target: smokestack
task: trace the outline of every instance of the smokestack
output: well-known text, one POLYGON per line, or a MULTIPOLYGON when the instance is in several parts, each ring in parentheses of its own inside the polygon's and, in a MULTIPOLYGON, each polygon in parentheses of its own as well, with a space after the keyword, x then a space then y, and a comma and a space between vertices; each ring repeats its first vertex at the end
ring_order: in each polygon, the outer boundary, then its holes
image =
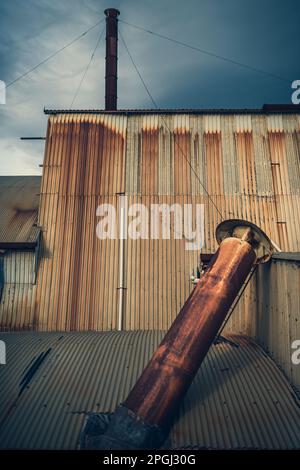
POLYGON ((117 58, 118 46, 118 17, 120 13, 117 9, 111 8, 104 11, 106 18, 106 60, 105 83, 105 110, 112 111, 117 109, 117 64, 118 56, 117 58))

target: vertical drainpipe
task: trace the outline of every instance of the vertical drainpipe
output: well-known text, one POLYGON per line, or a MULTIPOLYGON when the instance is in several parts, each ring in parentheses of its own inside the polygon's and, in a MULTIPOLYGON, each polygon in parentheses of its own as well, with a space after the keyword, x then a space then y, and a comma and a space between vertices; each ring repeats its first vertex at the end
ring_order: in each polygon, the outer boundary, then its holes
POLYGON ((109 111, 113 111, 117 109, 117 72, 118 50, 118 17, 120 13, 118 10, 111 8, 104 11, 106 18, 106 57, 105 61, 106 65, 105 78, 105 110, 109 111))
MULTIPOLYGON (((105 111, 113 111, 117 110, 117 72, 118 50, 118 17, 120 13, 117 9, 109 8, 104 11, 106 18, 106 47, 105 70, 105 111)), ((124 250, 125 228, 126 221, 125 220, 125 196, 120 195, 119 202, 120 202, 119 209, 120 209, 119 216, 119 285, 118 283, 119 297, 117 327, 118 331, 121 331, 123 327, 123 312, 124 268, 124 250)))
POLYGON ((118 320, 118 331, 122 331, 123 327, 123 303, 124 281, 124 242, 126 237, 127 229, 127 217, 126 219, 127 211, 127 201, 125 195, 120 195, 119 202, 120 202, 119 207, 119 268, 119 297, 118 320))
POLYGON ((206 271, 187 300, 135 385, 124 402, 117 408, 104 432, 99 435, 89 435, 87 431, 84 440, 84 445, 88 448, 112 450, 117 449, 152 449, 159 448, 165 440, 178 408, 226 317, 228 311, 243 285, 254 264, 268 261, 272 254, 272 244, 268 237, 254 224, 241 220, 226 220, 217 227, 216 235, 219 247, 206 271))

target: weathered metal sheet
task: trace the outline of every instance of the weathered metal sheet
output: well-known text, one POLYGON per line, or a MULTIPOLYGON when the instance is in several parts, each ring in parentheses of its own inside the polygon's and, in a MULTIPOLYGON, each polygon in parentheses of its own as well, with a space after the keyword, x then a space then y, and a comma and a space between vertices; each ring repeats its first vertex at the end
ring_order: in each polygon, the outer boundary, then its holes
POLYGON ((39 235, 39 229, 34 225, 37 221, 39 199, 39 195, 41 179, 39 176, 0 176, 0 243, 13 242, 17 243, 36 242, 39 235))
POLYGON ((23 283, 21 284, 14 284, 4 283, 2 291, 0 305, 0 331, 11 331, 34 330, 38 328, 37 319, 34 314, 35 310, 36 292, 36 285, 23 283))
MULTIPOLYGON (((259 196, 274 196, 276 189, 272 185, 271 166, 276 156, 276 149, 270 146, 269 140, 278 134, 286 135, 286 140, 283 144, 291 160, 289 167, 296 168, 296 178, 294 170, 285 181, 284 189, 285 193, 289 193, 289 178, 296 180, 299 173, 299 147, 297 137, 299 130, 299 125, 295 116, 284 116, 284 131, 276 131, 277 127, 268 127, 268 120, 273 116, 252 115, 222 116, 162 115, 154 116, 151 114, 144 116, 135 115, 128 117, 129 134, 127 143, 126 162, 126 191, 133 193, 140 192, 146 195, 151 188, 143 189, 139 180, 143 173, 138 169, 151 168, 152 153, 151 149, 158 147, 157 153, 165 160, 166 168, 161 165, 148 175, 155 194, 191 194, 201 194, 203 190, 200 180, 211 195, 255 194, 259 196), (170 182, 169 187, 164 187, 164 193, 157 189, 157 179, 170 182), (188 159, 199 176, 199 180, 188 164, 188 172, 185 168, 188 159), (181 186, 173 186, 179 173, 181 186), (218 138, 222 138, 222 148, 216 147, 218 138), (150 133, 143 146, 144 132, 150 133), (294 136, 292 144, 289 140, 290 135, 294 136), (131 171, 135 172, 135 178, 132 179, 131 171), (155 118, 155 126, 151 125, 155 118), (205 154, 210 156, 205 160, 205 154), (159 174, 163 172, 164 178, 159 174), (238 184, 242 181, 242 187, 238 184)), ((294 187, 298 195, 298 187, 294 182, 294 187)), ((282 155, 282 164, 284 165, 284 155, 282 155)), ((274 119, 281 117, 275 114, 274 119)))
POLYGON ((116 205, 118 194, 124 192, 124 169, 126 118, 121 116, 70 115, 61 117, 52 117, 49 122, 45 158, 45 169, 42 182, 39 222, 43 231, 40 266, 38 271, 36 313, 39 323, 38 328, 44 330, 62 330, 115 329, 117 324, 118 253, 119 247, 118 240, 99 240, 96 236, 96 227, 97 223, 96 210, 100 203, 108 203, 116 205))
POLYGON ((274 191, 272 177, 272 168, 271 164, 272 160, 268 143, 267 121, 265 116, 251 116, 252 126, 252 133, 254 153, 255 166, 256 188, 258 196, 268 196, 272 197, 274 195, 274 191))
MULTIPOLYGON (((186 239, 175 239, 174 223, 170 223, 171 240, 136 240, 128 239, 125 244, 125 284, 126 290, 124 296, 124 329, 165 329, 170 326, 193 288, 190 279, 192 275, 196 275, 199 264, 199 251, 186 251, 186 239)), ((207 253, 216 251, 217 245, 215 234, 215 227, 221 220, 215 216, 215 211, 209 211, 211 204, 206 204, 206 198, 198 196, 164 196, 133 196, 128 198, 128 204, 142 203, 150 211, 151 204, 178 204, 182 207, 186 203, 198 204, 205 203, 205 244, 201 251, 207 253)), ((251 318, 255 313, 254 279, 243 295, 235 311, 234 317, 228 326, 232 325, 232 331, 249 334, 251 330, 251 318)), ((253 210, 253 221, 269 234, 273 230, 273 224, 272 219, 264 219, 262 212, 253 210)), ((232 198, 230 205, 239 209, 244 200, 232 198)), ((267 206, 264 213, 268 212, 271 218, 272 212, 267 206)), ((238 210, 239 217, 242 218, 242 211, 238 210)), ((217 203, 221 198, 213 198, 217 203)), ((255 201, 251 198, 254 207, 255 201)), ((225 216, 230 217, 225 211, 225 216)), ((251 205, 248 210, 250 213, 251 205)))
POLYGON ((36 290, 36 284, 35 286, 37 267, 37 251, 5 251, 0 256, 0 330, 5 331, 29 329, 30 330, 34 328, 35 296, 36 290))
MULTIPOLYGON (((219 112, 167 112, 64 113, 51 115, 49 119, 39 211, 39 224, 42 228, 42 239, 37 282, 37 295, 32 317, 37 330, 86 330, 111 329, 117 327, 119 274, 119 240, 98 240, 96 236, 96 208, 101 202, 111 203, 118 208, 120 193, 128 195, 129 202, 142 202, 148 209, 151 203, 203 203, 205 213, 205 238, 202 253, 213 253, 216 249, 215 228, 221 220, 214 203, 224 218, 239 218, 251 221, 262 228, 283 251, 300 251, 298 232, 300 217, 300 117, 296 114, 252 112, 223 113, 219 112)), ((196 273, 199 252, 186 252, 183 240, 127 240, 125 244, 124 327, 129 329, 142 328, 168 328, 191 291, 190 275, 196 273)), ((253 294, 252 286, 237 311, 236 319, 232 324, 237 331, 250 331, 252 327, 248 320, 252 310, 253 294)), ((22 237, 27 225, 22 223, 12 232, 3 229, 11 238, 22 237)), ((20 191, 21 179, 15 177, 15 189, 20 191)), ((21 324, 17 317, 14 324, 21 324)))
POLYGON ((0 258, 0 262, 1 280, 3 284, 31 284, 35 283, 36 271, 37 266, 36 265, 37 262, 36 257, 36 252, 32 251, 5 251, 0 258))
POLYGON ((39 176, 0 176, 0 242, 1 246, 0 263, 0 330, 32 329, 34 321, 35 297, 35 280, 37 265, 37 254, 33 247, 37 245, 40 231, 36 225, 38 214, 39 195, 41 179, 39 176), (30 247, 30 251, 18 251, 7 249, 10 245, 24 250, 30 247))
POLYGON ((118 264, 119 240, 99 240, 96 236, 96 229, 97 219, 95 215, 97 206, 101 203, 117 204, 117 197, 99 197, 67 197, 62 200, 60 205, 56 223, 49 227, 42 242, 40 263, 37 280, 37 297, 36 310, 39 320, 39 328, 59 330, 115 329, 117 324, 117 312, 118 264))
MULTIPOLYGON (((112 412, 127 395, 163 336, 163 332, 139 332, 65 333, 9 333, 0 335, 0 339, 7 342, 7 365, 0 368, 0 445, 2 449, 77 449, 80 433, 86 414, 92 412, 112 412)), ((300 449, 300 410, 297 396, 282 372, 265 352, 252 341, 236 336, 230 336, 238 347, 223 343, 213 346, 195 378, 189 391, 182 404, 166 447, 173 448, 239 449, 300 449)))
POLYGON ((282 368, 289 379, 300 389, 300 366, 292 363, 292 355, 295 350, 292 347, 292 342, 300 339, 300 324, 299 320, 300 304, 299 292, 300 282, 300 263, 299 256, 290 254, 286 257, 278 254, 271 264, 259 268, 257 276, 257 317, 254 337, 267 349, 275 360, 282 368))

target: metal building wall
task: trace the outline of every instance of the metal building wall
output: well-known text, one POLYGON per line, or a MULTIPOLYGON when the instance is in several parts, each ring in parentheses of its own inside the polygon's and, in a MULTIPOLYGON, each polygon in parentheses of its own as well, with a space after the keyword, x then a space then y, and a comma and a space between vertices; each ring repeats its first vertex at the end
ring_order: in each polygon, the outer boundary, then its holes
MULTIPOLYGON (((35 313, 38 330, 104 330, 115 329, 118 323, 119 279, 119 240, 98 240, 96 236, 96 208, 103 201, 119 206, 120 193, 128 195, 128 203, 141 202, 148 207, 153 203, 203 203, 205 208, 205 244, 201 252, 210 254, 216 250, 215 229, 221 218, 207 195, 206 189, 224 218, 244 218, 256 223, 285 251, 298 251, 297 227, 300 221, 299 186, 300 176, 299 137, 300 121, 297 115, 196 115, 185 114, 163 115, 125 113, 105 114, 53 114, 49 119, 39 215, 43 236, 35 313), (199 178, 192 172, 189 159, 199 178)), ((126 240, 125 245, 124 267, 123 329, 163 329, 169 327, 192 288, 189 276, 197 269, 198 253, 186 251, 184 240, 126 240)), ((252 287, 248 295, 238 307, 232 325, 233 330, 241 332, 251 331, 252 306, 255 306, 255 294, 252 287)))
POLYGON ((12 251, 7 251, 0 256, 0 331, 27 330, 31 330, 36 327, 34 319, 36 287, 35 283, 36 273, 37 253, 33 251, 24 252, 12 251))
POLYGON ((39 236, 39 231, 36 225, 39 201, 39 191, 41 180, 41 176, 0 176, 0 249, 3 249, 6 243, 25 244, 36 242, 39 236))
POLYGON ((299 388, 300 386, 300 370, 299 365, 292 363, 292 355, 295 349, 292 349, 292 342, 300 339, 300 302, 299 298, 300 280, 300 258, 299 254, 279 254, 273 259, 271 263, 264 266, 260 266, 257 276, 257 314, 255 327, 255 337, 270 353, 275 360, 281 367, 292 383, 299 388))
POLYGON ((41 177, 37 176, 0 176, 0 330, 30 330, 34 328, 35 294, 36 289, 35 280, 37 265, 37 248, 39 237, 39 230, 36 224, 37 220, 41 177))
MULTIPOLYGON (((201 252, 210 253, 216 251, 215 229, 221 218, 206 193, 206 189, 224 218, 240 218, 250 220, 266 231, 276 243, 286 250, 299 251, 299 241, 296 237, 296 225, 300 220, 299 203, 300 177, 299 148, 295 143, 299 138, 299 118, 294 116, 234 115, 210 115, 198 116, 182 115, 137 115, 128 117, 125 186, 130 202, 142 202, 149 209, 151 203, 194 203, 203 203, 205 210, 205 244, 201 252), (276 166, 281 182, 281 194, 277 190, 272 171, 274 161, 280 164, 276 166), (284 145, 275 151, 271 146, 279 136, 284 145), (198 177, 192 171, 187 160, 189 160, 198 177)), ((125 301, 126 328, 168 328, 182 306, 192 287, 189 281, 190 275, 197 269, 198 253, 184 250, 184 240, 161 241, 145 240, 129 240, 127 244, 126 288, 125 301)), ((249 334, 253 333, 253 320, 256 310, 255 280, 253 279, 243 296, 226 330, 249 334)))
POLYGON ((49 119, 40 202, 39 221, 43 233, 37 291, 36 314, 39 319, 39 330, 104 330, 116 328, 118 291, 118 257, 119 243, 116 239, 99 241, 96 235, 96 209, 100 203, 116 204, 119 192, 124 192, 124 169, 126 117, 83 115, 73 116, 66 115, 49 119))

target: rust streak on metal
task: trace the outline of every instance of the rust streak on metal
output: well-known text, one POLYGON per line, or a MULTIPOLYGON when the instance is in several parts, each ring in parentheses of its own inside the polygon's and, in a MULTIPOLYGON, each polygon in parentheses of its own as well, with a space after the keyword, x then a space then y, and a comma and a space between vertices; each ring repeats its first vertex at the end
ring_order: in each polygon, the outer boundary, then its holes
POLYGON ((151 195, 157 193, 157 189, 158 162, 159 151, 158 146, 158 129, 148 129, 146 130, 142 130, 141 135, 142 152, 141 153, 141 190, 143 194, 151 195))

